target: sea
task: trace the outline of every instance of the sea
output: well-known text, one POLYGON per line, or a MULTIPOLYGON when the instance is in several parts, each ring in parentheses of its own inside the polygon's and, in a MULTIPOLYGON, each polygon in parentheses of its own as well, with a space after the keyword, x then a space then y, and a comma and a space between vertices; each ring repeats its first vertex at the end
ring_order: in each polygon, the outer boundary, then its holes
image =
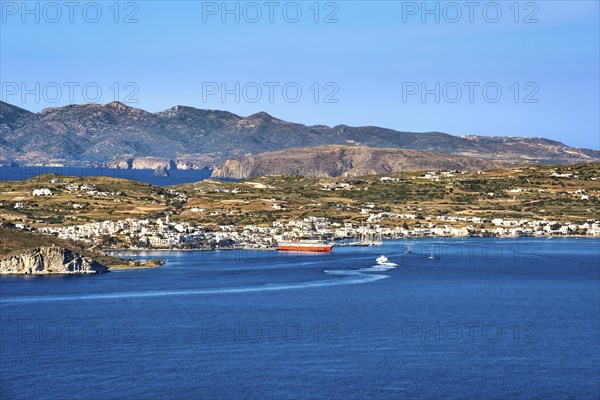
POLYGON ((386 240, 381 247, 335 247, 331 254, 305 254, 247 250, 134 252, 118 252, 120 256, 143 260, 159 257, 167 262, 160 268, 116 271, 92 276, 4 276, 0 278, 0 399, 494 399, 599 399, 600 391, 600 239, 555 238, 551 239, 440 238, 411 240, 386 240), (376 267, 375 259, 383 253, 395 266, 376 267))
POLYGON ((116 169, 85 167, 59 167, 37 166, 26 166, 20 167, 2 166, 0 169, 0 181, 20 181, 31 178, 43 174, 54 174, 65 176, 85 177, 104 176, 118 179, 133 180, 143 182, 157 186, 165 186, 191 183, 210 178, 212 173, 212 169, 168 170, 168 176, 155 176, 153 169, 116 169))

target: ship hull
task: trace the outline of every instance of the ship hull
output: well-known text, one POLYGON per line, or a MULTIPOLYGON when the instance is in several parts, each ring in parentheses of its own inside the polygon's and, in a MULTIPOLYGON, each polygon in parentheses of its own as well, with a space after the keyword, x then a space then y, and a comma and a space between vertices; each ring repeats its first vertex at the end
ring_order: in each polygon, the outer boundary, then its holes
POLYGON ((277 247, 277 251, 300 252, 312 252, 329 253, 332 249, 332 245, 316 245, 318 246, 312 245, 281 245, 277 247))

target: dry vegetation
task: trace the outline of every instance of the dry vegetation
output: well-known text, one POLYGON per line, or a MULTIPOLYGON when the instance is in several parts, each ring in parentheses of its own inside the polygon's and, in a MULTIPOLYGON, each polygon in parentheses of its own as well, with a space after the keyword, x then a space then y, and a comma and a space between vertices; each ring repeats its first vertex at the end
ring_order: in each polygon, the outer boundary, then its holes
POLYGON ((423 179, 424 172, 390 174, 384 175, 398 180, 389 182, 380 182, 380 176, 317 179, 283 176, 267 176, 243 182, 204 181, 188 185, 180 185, 175 189, 187 192, 191 198, 180 217, 186 220, 194 220, 203 224, 223 222, 267 224, 275 220, 285 220, 306 216, 325 216, 336 220, 355 221, 365 221, 366 215, 359 213, 366 204, 374 204, 378 210, 400 213, 412 213, 424 215, 442 215, 446 214, 487 217, 570 220, 576 222, 598 217, 600 213, 600 181, 594 179, 600 178, 600 163, 570 166, 542 167, 496 170, 439 176, 439 180, 423 179), (204 213, 191 212, 192 207, 205 208, 204 213), (557 177, 552 174, 572 174, 574 177, 557 177), (273 204, 281 205, 284 209, 277 210, 272 208, 273 204), (218 212, 228 212, 230 215, 210 215, 218 212), (583 192, 588 195, 588 199, 582 199, 583 192))
POLYGON ((67 177, 60 177, 56 175, 42 175, 23 181, 0 182, 0 212, 4 220, 15 222, 25 222, 34 226, 47 225, 68 225, 101 220, 117 220, 132 217, 144 218, 150 214, 164 212, 169 206, 169 197, 163 188, 155 187, 140 182, 104 177, 85 177, 81 178, 67 177), (85 190, 78 190, 72 189, 72 185, 80 185, 85 184, 93 186, 96 192, 110 193, 114 195, 105 196, 97 194, 90 194, 85 190), (51 190, 54 195, 44 197, 31 195, 34 188, 46 188, 51 190), (23 203, 24 207, 20 209, 14 209, 16 203, 23 203))
MULTIPOLYGON (((378 176, 321 179, 286 176, 267 176, 241 182, 227 182, 207 180, 191 184, 160 188, 137 182, 104 177, 69 178, 45 175, 20 182, 0 182, 0 218, 5 221, 37 226, 78 224, 92 221, 125 219, 129 217, 156 218, 169 213, 172 219, 210 226, 233 223, 267 225, 277 220, 282 221, 309 216, 324 216, 336 221, 364 222, 368 216, 360 212, 368 204, 374 204, 376 210, 423 215, 457 215, 506 218, 551 219, 576 222, 599 217, 600 209, 600 163, 579 165, 496 170, 439 176, 439 180, 423 179, 423 172, 409 172, 385 175, 397 180, 383 183, 378 176), (70 184, 92 184, 97 190, 114 193, 110 196, 98 196, 68 189, 70 184), (32 197, 32 189, 42 187, 50 189, 55 194, 50 197, 32 197), (13 207, 18 201, 25 205, 21 210, 13 207), (559 177, 552 174, 571 174, 571 177, 559 177), (74 204, 81 204, 82 208, 74 208, 74 204)), ((401 220, 388 220, 386 224, 403 224, 401 220)))

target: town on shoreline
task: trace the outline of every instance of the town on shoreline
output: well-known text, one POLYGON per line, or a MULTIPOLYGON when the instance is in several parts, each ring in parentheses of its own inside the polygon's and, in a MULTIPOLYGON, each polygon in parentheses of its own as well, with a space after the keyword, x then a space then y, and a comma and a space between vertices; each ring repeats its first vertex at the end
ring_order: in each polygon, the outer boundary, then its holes
MULTIPOLYGON (((425 218, 425 222, 414 228, 398 227, 391 228, 376 224, 365 226, 357 226, 351 223, 336 223, 327 218, 309 217, 284 223, 275 221, 271 227, 264 227, 253 225, 238 226, 232 225, 220 225, 218 230, 208 230, 203 227, 191 225, 185 222, 173 222, 169 217, 152 220, 129 219, 118 221, 105 221, 62 227, 44 227, 36 229, 39 233, 56 236, 61 239, 81 241, 107 249, 120 250, 190 250, 245 249, 265 250, 276 249, 278 242, 291 240, 316 239, 333 242, 338 245, 376 245, 381 243, 381 239, 409 239, 439 237, 547 237, 600 237, 600 220, 590 220, 584 223, 562 223, 555 221, 506 220, 501 218, 489 219, 474 217, 457 217, 445 215, 425 218), (494 228, 479 228, 474 224, 491 224, 494 228), (458 227, 450 224, 455 222, 468 223, 469 225, 458 227)), ((375 219, 396 218, 414 220, 418 217, 412 214, 392 215, 373 214, 375 219)), ((32 229, 23 225, 17 225, 22 229, 32 229)))
POLYGON ((243 181, 227 182, 211 179, 189 184, 161 187, 135 181, 102 177, 68 177, 56 175, 41 175, 22 181, 0 181, 0 223, 18 229, 82 243, 93 249, 157 250, 276 249, 279 242, 308 239, 325 241, 340 246, 378 245, 384 239, 443 237, 600 237, 600 163, 563 166, 542 166, 482 171, 418 171, 357 177, 317 178, 277 175, 270 175, 243 181))

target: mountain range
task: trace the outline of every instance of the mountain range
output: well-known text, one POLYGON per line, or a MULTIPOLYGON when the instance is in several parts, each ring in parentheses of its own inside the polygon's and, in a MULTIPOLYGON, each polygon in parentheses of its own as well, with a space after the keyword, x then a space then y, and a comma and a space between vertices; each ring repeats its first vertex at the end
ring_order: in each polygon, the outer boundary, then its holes
MULTIPOLYGON (((73 105, 50 108, 34 113, 4 102, 0 102, 0 163, 26 165, 96 165, 125 168, 154 168, 162 164, 167 168, 182 168, 225 167, 227 160, 295 147, 335 145, 362 148, 418 150, 462 157, 470 157, 506 164, 561 163, 580 163, 600 161, 600 151, 570 147, 560 142, 542 138, 517 137, 457 136, 439 132, 413 133, 372 126, 354 127, 343 125, 331 127, 320 125, 311 126, 280 120, 262 111, 244 118, 226 111, 200 109, 184 106, 176 106, 164 111, 153 113, 121 103, 73 105)), ((403 153, 404 168, 410 161, 410 153, 403 153)), ((360 168, 366 170, 378 170, 367 163, 360 168)), ((296 152, 296 157, 302 157, 303 152, 296 152)), ((331 153, 332 149, 324 149, 324 153, 331 153)))

